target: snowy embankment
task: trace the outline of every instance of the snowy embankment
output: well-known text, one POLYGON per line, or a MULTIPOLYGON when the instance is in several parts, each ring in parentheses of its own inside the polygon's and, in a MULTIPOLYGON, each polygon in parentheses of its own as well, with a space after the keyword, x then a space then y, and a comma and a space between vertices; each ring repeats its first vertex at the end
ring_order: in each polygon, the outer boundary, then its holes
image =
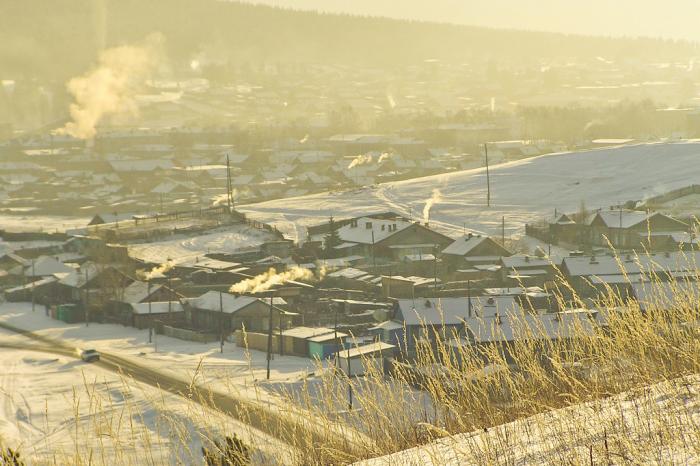
POLYGON ((689 376, 606 399, 553 411, 481 431, 447 437, 426 445, 358 463, 358 466, 489 465, 575 464, 700 464, 700 441, 698 430, 700 419, 700 376, 689 376))
POLYGON ((391 211, 423 221, 422 211, 435 188, 439 189, 443 198, 430 211, 430 223, 447 234, 460 235, 465 227, 476 232, 499 235, 503 217, 507 234, 520 234, 525 223, 537 221, 557 210, 561 212, 576 212, 583 201, 588 208, 602 208, 630 200, 642 200, 678 188, 697 183, 700 178, 700 142, 679 142, 636 145, 588 151, 546 155, 491 167, 491 207, 486 206, 487 189, 485 168, 476 169, 396 182, 350 191, 325 193, 248 205, 239 208, 251 217, 274 225, 293 239, 303 235, 303 227, 325 221, 332 215, 338 218, 364 215, 371 212, 391 211))

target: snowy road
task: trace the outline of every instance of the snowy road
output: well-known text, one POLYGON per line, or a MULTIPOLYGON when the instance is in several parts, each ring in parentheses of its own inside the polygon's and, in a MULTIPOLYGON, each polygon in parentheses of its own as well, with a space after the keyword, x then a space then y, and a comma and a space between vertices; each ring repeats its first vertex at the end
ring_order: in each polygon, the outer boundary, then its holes
POLYGON ((241 210, 253 218, 275 225, 288 236, 296 238, 302 227, 326 221, 331 214, 337 218, 363 215, 371 212, 390 211, 421 220, 424 205, 435 187, 440 190, 443 199, 432 208, 429 223, 448 234, 459 235, 465 227, 475 232, 499 235, 503 217, 507 234, 521 234, 523 225, 553 214, 554 210, 571 212, 577 211, 582 200, 590 208, 604 207, 629 200, 641 200, 677 188, 700 183, 700 142, 646 144, 571 153, 552 154, 491 167, 491 207, 486 206, 486 175, 484 169, 476 169, 409 180, 349 191, 325 193, 241 206, 241 210))

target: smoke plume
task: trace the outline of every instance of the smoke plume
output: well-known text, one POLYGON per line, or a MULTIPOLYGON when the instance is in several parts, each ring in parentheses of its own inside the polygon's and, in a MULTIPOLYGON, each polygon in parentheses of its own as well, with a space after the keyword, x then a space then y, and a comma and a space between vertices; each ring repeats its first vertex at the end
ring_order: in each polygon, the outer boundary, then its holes
POLYGON ((423 218, 425 223, 428 223, 430 218, 430 212, 432 208, 435 204, 441 202, 442 198, 441 192, 437 189, 433 189, 431 198, 427 200, 423 210, 423 218))
POLYGON ((367 155, 360 154, 351 161, 347 168, 352 169, 358 166, 366 164, 372 163, 373 159, 372 155, 370 154, 365 154, 367 155))
POLYGON ((173 268, 174 264, 169 258, 166 262, 158 266, 154 267, 151 271, 143 273, 143 278, 146 280, 150 280, 156 278, 162 278, 164 275, 166 273, 173 268))
POLYGON ((318 279, 311 270, 299 267, 295 267, 281 273, 277 273, 274 268, 270 268, 267 272, 246 280, 244 280, 232 286, 229 291, 233 293, 257 293, 266 291, 277 285, 280 285, 290 281, 301 280, 309 281, 322 279, 325 272, 323 268, 319 273, 318 279))
POLYGON ((137 105, 134 99, 137 89, 147 78, 159 61, 159 53, 162 36, 158 34, 151 34, 142 45, 127 45, 107 49, 100 53, 98 66, 82 76, 71 79, 66 86, 75 99, 70 108, 71 121, 58 131, 59 134, 67 134, 80 139, 89 139, 95 136, 97 125, 105 116, 120 113, 137 114, 137 105))
POLYGON ((380 164, 385 161, 386 161, 390 160, 393 156, 395 154, 386 152, 384 153, 382 153, 378 159, 377 163, 380 164))

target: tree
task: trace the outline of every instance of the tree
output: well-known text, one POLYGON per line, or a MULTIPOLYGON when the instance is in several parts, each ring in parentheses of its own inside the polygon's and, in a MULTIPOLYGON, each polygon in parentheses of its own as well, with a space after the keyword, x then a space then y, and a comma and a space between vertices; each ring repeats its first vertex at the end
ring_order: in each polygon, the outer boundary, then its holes
POLYGON ((334 220, 333 216, 331 216, 328 223, 328 232, 324 239, 324 251, 326 258, 332 258, 335 253, 335 247, 341 244, 342 242, 337 230, 338 230, 337 225, 334 220))

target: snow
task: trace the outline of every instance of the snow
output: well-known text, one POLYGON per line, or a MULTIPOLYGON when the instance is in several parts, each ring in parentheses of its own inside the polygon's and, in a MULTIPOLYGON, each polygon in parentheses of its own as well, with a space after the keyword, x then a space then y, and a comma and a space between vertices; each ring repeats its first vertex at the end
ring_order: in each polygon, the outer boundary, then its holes
MULTIPOLYGON (((270 409, 288 410, 288 403, 271 390, 278 384, 302 383, 319 368, 316 361, 301 357, 272 355, 270 382, 265 381, 266 371, 266 356, 264 352, 239 348, 233 343, 227 341, 221 354, 219 343, 201 343, 184 341, 156 334, 153 345, 148 343, 148 331, 112 324, 68 324, 48 318, 43 310, 32 312, 30 303, 1 303, 0 308, 0 321, 45 336, 61 340, 77 348, 93 348, 103 353, 110 353, 134 362, 155 372, 177 377, 188 382, 196 380, 199 386, 209 387, 219 392, 263 405, 270 409)), ((64 379, 58 374, 47 372, 46 377, 36 384, 37 398, 30 401, 29 406, 43 406, 42 393, 51 392, 46 387, 59 386, 58 394, 65 394, 64 385, 71 387, 67 382, 80 384, 83 378, 74 372, 64 379)), ((156 398, 165 396, 167 401, 166 417, 182 419, 186 411, 181 406, 171 402, 168 394, 160 393, 156 398)), ((150 420, 164 408, 154 408, 146 401, 139 401, 139 406, 148 410, 143 417, 150 420)), ((9 344, 25 343, 25 337, 13 334, 2 334, 2 343, 9 344)), ((257 446, 269 446, 269 450, 280 451, 280 444, 269 439, 258 440, 252 443, 257 446)), ((14 416, 0 414, 0 436, 10 435, 3 431, 3 418, 8 418, 15 425, 14 416)), ((63 420, 72 418, 72 403, 69 409, 60 404, 63 420)), ((2 363, 2 355, 7 353, 5 349, 0 348, 0 367, 5 367, 2 363)), ((236 432, 240 436, 243 431, 229 427, 227 433, 236 432)), ((97 373, 99 381, 111 373, 97 373)), ((31 384, 33 379, 23 375, 19 377, 31 384)), ((80 363, 70 362, 69 366, 87 367, 80 363)), ((95 379, 94 373, 89 372, 89 380, 95 379)), ((181 461, 180 464, 192 464, 192 461, 181 461)), ((130 380, 129 385, 142 387, 130 380)), ((54 447, 50 446, 41 451, 48 451, 54 447)), ((65 431, 70 432, 69 423, 65 431)), ((130 464, 141 464, 139 460, 130 464)), ((254 430, 250 435, 259 434, 254 430)), ((199 452, 199 447, 192 451, 199 452)))
POLYGON ((23 458, 31 464, 74 464, 76 451, 83 460, 92 456, 94 464, 199 464, 204 437, 217 438, 236 432, 246 443, 262 450, 255 454, 256 464, 268 464, 280 447, 275 440, 221 414, 195 404, 183 398, 134 381, 125 379, 110 371, 78 360, 43 352, 2 348, 0 352, 0 365, 3 369, 0 379, 0 438, 7 445, 19 450, 23 458))
MULTIPOLYGON (((91 218, 85 217, 52 216, 42 215, 12 215, 0 214, 0 230, 12 232, 28 232, 32 231, 47 232, 64 232, 72 229, 83 228, 90 222, 91 218)), ((13 243, 3 243, 7 245, 13 243)))
POLYGON ((359 466, 477 465, 486 464, 500 465, 571 464, 697 464, 700 460, 697 448, 697 424, 700 417, 700 376, 694 375, 619 395, 611 398, 553 411, 481 431, 450 436, 425 445, 382 457, 355 463, 359 466), (666 435, 670 427, 672 434, 666 435))
POLYGON ((129 246, 131 256, 148 262, 157 263, 163 262, 164 258, 169 258, 175 261, 185 260, 203 256, 210 252, 223 253, 223 254, 239 252, 241 249, 258 247, 265 242, 277 240, 275 236, 270 233, 253 228, 246 225, 233 225, 213 230, 209 233, 192 237, 186 237, 182 235, 177 235, 172 239, 149 243, 137 243, 129 246))
MULTIPOLYGON (((43 309, 31 312, 31 303, 1 303, 0 308, 0 321, 45 336, 58 339, 78 348, 91 347, 103 352, 109 352, 160 372, 189 381, 196 374, 199 382, 225 393, 254 400, 264 399, 269 403, 275 403, 257 383, 266 377, 266 352, 236 347, 235 343, 226 341, 222 354, 218 342, 204 343, 185 341, 157 334, 154 343, 148 344, 148 331, 120 325, 91 323, 87 327, 84 323, 68 324, 47 317, 43 309)), ((300 381, 318 368, 315 361, 307 358, 273 355, 270 380, 280 382, 300 381)), ((218 292, 215 305, 218 310, 218 292)))
POLYGON ((246 205, 239 208, 255 219, 273 224, 290 237, 296 238, 301 227, 325 222, 332 214, 337 218, 363 216, 373 212, 394 211, 403 216, 416 218, 436 187, 442 194, 442 201, 435 204, 431 211, 431 225, 448 234, 462 234, 464 227, 476 233, 501 235, 501 218, 505 217, 506 234, 519 233, 525 223, 540 220, 554 211, 569 212, 577 211, 582 200, 590 208, 606 207, 630 200, 641 200, 696 183, 700 173, 700 142, 678 142, 634 145, 581 152, 552 154, 491 166, 491 207, 486 206, 486 169, 481 168, 390 183, 344 192, 332 192, 246 205))

